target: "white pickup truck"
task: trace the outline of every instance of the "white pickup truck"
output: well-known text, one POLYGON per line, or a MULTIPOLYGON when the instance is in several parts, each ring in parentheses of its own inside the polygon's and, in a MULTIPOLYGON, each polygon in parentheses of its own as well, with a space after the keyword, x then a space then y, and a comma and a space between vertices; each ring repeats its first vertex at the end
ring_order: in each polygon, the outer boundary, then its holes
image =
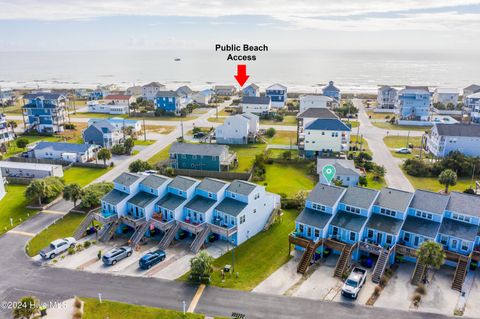
POLYGON ((343 296, 355 299, 357 298, 360 291, 366 280, 367 272, 364 268, 354 267, 348 277, 345 281, 342 287, 342 294, 343 296))
POLYGON ((76 239, 72 237, 66 237, 68 238, 58 239, 50 243, 49 247, 48 247, 40 251, 40 254, 42 258, 47 259, 52 259, 56 256, 67 250, 67 249, 71 247, 71 248, 75 247, 76 243, 76 239))

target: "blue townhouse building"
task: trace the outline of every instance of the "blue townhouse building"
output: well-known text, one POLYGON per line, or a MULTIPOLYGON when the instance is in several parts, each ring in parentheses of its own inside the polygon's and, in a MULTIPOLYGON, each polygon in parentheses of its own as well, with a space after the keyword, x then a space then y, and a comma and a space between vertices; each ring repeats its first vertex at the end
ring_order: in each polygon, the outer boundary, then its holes
POLYGON ((431 103, 432 99, 428 87, 416 86, 407 86, 403 89, 398 91, 395 101, 395 113, 399 120, 420 121, 427 121, 430 113, 431 103))
POLYGON ((242 90, 243 96, 252 97, 259 97, 260 95, 260 90, 259 86, 253 83, 249 85, 242 90))
POLYGON ((445 264, 456 268, 451 288, 462 292, 463 283, 472 261, 480 262, 480 196, 454 192, 447 195, 418 189, 413 193, 386 187, 379 191, 365 188, 352 187, 342 188, 319 183, 309 194, 305 203, 305 207, 296 220, 295 230, 289 237, 289 242, 304 253, 296 270, 303 275, 311 263, 320 257, 332 253, 340 255, 333 276, 341 278, 353 260, 374 263, 372 275, 372 280, 378 283, 382 277, 386 268, 397 261, 414 262, 416 266, 411 278, 412 285, 420 283, 427 268, 418 262, 417 251, 423 242, 434 241, 442 244, 446 257, 445 264))
POLYGON ((287 87, 277 83, 270 86, 266 89, 266 96, 270 98, 272 107, 277 109, 282 108, 284 108, 287 100, 287 87))
POLYGON ((25 130, 28 131, 34 130, 40 133, 51 134, 64 131, 64 126, 67 117, 66 104, 67 100, 65 96, 57 93, 41 93, 32 93, 24 95, 23 100, 23 118, 25 126, 25 130))
POLYGON ((167 113, 173 113, 176 115, 180 115, 181 110, 187 106, 187 98, 183 95, 183 91, 158 91, 155 96, 154 103, 156 108, 163 111, 167 113))
POLYGON ((169 156, 170 164, 173 168, 178 169, 204 170, 207 171, 217 171, 228 170, 232 164, 236 161, 236 157, 235 153, 230 153, 228 145, 210 144, 198 144, 182 143, 176 142, 178 143, 173 143, 169 150, 169 156))
POLYGON ((332 98, 336 103, 340 103, 341 99, 341 91, 334 85, 334 81, 329 81, 329 84, 323 88, 323 95, 332 98))
POLYGON ((465 105, 464 105, 466 109, 470 111, 470 119, 472 123, 476 124, 480 124, 480 92, 478 92, 464 97, 465 105))
POLYGON ((125 228, 131 229, 129 242, 134 248, 146 236, 150 236, 157 231, 162 234, 158 247, 166 249, 174 239, 180 240, 187 237, 193 238, 190 248, 195 254, 213 238, 226 241, 236 246, 241 244, 265 228, 273 219, 280 209, 280 196, 266 192, 265 187, 245 181, 235 180, 231 182, 208 178, 201 181, 180 175, 173 178, 153 174, 147 176, 129 173, 123 173, 114 180, 114 189, 101 199, 101 212, 88 215, 75 234, 77 238, 81 237, 92 220, 98 220, 104 224, 98 236, 101 241, 107 241, 117 234, 125 233, 125 228))

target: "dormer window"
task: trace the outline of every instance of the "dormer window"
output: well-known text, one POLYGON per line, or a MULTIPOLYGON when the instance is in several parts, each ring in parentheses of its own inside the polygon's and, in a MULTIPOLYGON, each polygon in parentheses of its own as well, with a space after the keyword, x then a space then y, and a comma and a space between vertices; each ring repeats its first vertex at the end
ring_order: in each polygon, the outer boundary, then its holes
POLYGON ((433 214, 421 211, 416 211, 416 214, 414 214, 418 217, 431 220, 433 219, 433 214))
POLYGON ((231 197, 234 198, 236 198, 236 194, 232 193, 231 192, 231 197))

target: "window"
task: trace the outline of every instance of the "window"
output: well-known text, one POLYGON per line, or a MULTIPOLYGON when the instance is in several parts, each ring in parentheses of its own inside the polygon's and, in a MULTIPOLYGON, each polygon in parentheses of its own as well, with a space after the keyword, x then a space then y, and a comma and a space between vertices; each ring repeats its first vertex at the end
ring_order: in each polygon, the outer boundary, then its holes
POLYGON ((424 212, 422 211, 416 211, 415 215, 418 217, 431 220, 433 219, 433 214, 424 212))
POLYGON ((259 192, 258 194, 257 192, 254 197, 255 200, 259 198, 260 196, 259 192))
POLYGON ((373 238, 374 234, 373 230, 369 229, 367 233, 367 237, 369 238, 373 238))
POLYGON ((462 241, 461 248, 462 251, 468 251, 469 247, 470 246, 468 242, 462 241))
POLYGON ((469 216, 467 216, 455 213, 452 213, 452 219, 453 219, 466 222, 469 223, 471 222, 469 221, 471 221, 469 216))
POLYGON ((388 216, 395 217, 397 212, 395 211, 390 210, 385 208, 381 208, 380 211, 380 213, 388 216))
POLYGON ((231 197, 234 198, 236 198, 236 195, 233 193, 231 193, 231 197))
POLYGON ((456 249, 458 245, 458 240, 456 239, 452 239, 451 243, 451 247, 452 249, 456 249))
POLYGON ((303 233, 304 229, 304 226, 301 224, 299 224, 298 228, 299 232, 303 233))
POLYGON ((345 210, 348 212, 359 214, 360 214, 360 209, 355 207, 350 206, 346 206, 345 210))
POLYGON ((318 204, 312 203, 312 209, 318 210, 321 211, 325 211, 326 209, 326 207, 322 205, 318 204))
POLYGON ((244 215, 240 217, 240 224, 243 224, 245 221, 245 215, 244 215))
POLYGON ((355 241, 356 237, 356 233, 352 232, 350 232, 350 236, 349 236, 351 241, 355 241))
POLYGON ((253 213, 256 213, 258 211, 255 209, 254 208, 253 213))
POLYGON ((392 241, 393 239, 391 235, 387 235, 386 238, 386 242, 388 245, 392 244, 392 241))
POLYGON ((320 233, 319 229, 315 229, 314 233, 314 237, 320 237, 320 233))
POLYGON ((208 197, 211 198, 213 197, 213 194, 212 193, 208 193, 208 197))

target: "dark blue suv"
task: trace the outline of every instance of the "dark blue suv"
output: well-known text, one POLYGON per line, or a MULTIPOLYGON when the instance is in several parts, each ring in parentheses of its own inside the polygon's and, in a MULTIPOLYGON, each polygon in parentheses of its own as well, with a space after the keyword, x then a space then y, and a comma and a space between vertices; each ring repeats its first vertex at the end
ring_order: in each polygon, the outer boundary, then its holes
POLYGON ((155 250, 157 251, 149 252, 143 256, 142 257, 139 261, 139 267, 142 269, 149 269, 153 266, 162 261, 166 258, 166 253, 162 250, 155 250))

